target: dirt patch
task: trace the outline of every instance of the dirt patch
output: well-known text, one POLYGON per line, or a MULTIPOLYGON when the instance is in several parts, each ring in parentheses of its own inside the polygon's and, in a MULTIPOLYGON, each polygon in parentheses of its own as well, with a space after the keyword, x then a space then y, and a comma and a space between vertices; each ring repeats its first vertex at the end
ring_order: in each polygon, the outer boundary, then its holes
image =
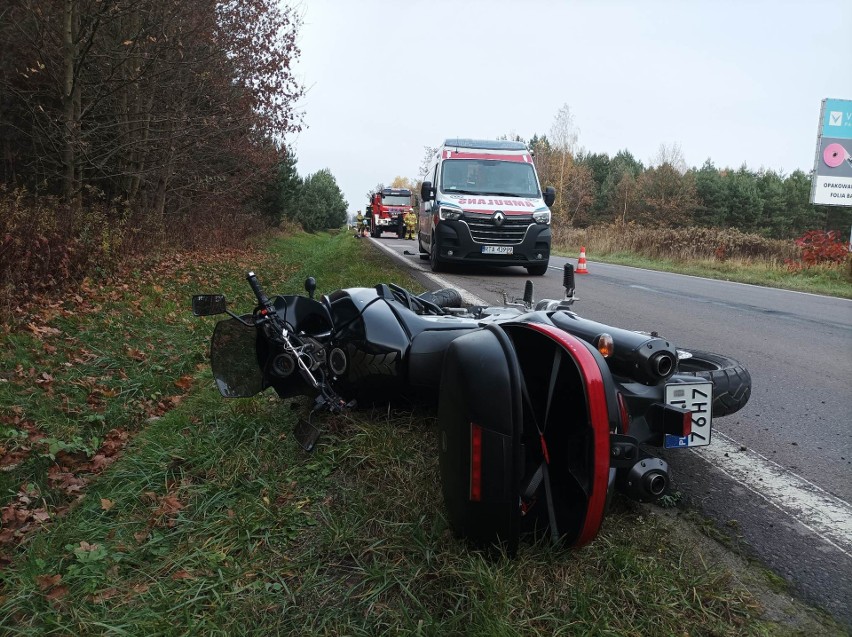
POLYGON ((777 623, 782 629, 781 635, 806 635, 811 636, 848 634, 822 611, 808 605, 795 597, 789 590, 787 582, 766 567, 735 549, 727 546, 715 536, 723 533, 696 513, 675 508, 667 509, 652 505, 638 505, 649 514, 664 519, 670 528, 671 540, 679 546, 693 547, 699 559, 712 569, 723 569, 729 572, 737 585, 747 590, 762 605, 762 619, 777 623), (704 531, 705 527, 712 530, 712 535, 704 531))

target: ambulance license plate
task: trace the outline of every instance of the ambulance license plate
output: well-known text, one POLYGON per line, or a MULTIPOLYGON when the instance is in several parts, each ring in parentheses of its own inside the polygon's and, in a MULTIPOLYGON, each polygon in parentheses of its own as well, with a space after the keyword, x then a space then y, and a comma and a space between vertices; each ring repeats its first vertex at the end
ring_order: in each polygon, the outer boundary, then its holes
POLYGON ((513 246, 482 246, 481 252, 484 254, 513 254, 513 246))

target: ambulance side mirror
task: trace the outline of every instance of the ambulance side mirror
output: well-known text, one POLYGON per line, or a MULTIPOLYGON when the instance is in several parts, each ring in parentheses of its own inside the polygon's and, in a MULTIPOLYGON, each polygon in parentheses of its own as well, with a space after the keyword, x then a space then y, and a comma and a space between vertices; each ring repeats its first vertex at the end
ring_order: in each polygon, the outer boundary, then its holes
POLYGON ((424 181, 421 186, 421 192, 420 190, 421 200, 424 202, 434 199, 435 195, 434 190, 430 181, 424 181))
POLYGON ((545 190, 543 199, 546 206, 550 207, 554 204, 556 195, 555 190, 552 186, 548 186, 545 190))

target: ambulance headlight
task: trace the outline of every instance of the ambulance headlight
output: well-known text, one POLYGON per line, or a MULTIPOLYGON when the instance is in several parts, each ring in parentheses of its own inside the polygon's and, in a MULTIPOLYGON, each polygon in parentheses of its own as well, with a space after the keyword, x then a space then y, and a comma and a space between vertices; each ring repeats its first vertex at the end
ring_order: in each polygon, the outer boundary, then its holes
POLYGON ((538 223, 545 224, 549 224, 551 220, 551 213, 548 209, 544 211, 541 211, 533 213, 533 219, 538 223))
POLYGON ((451 208, 441 207, 439 211, 439 215, 441 220, 457 220, 461 218, 463 214, 461 210, 451 208))

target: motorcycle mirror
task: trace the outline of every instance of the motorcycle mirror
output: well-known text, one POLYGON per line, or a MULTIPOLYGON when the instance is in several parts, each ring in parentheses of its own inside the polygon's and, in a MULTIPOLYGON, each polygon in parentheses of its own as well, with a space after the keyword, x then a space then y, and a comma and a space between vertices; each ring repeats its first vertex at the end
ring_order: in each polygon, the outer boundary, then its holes
POLYGON ((308 293, 310 298, 313 299, 314 297, 314 293, 317 286, 315 277, 309 277, 305 280, 304 287, 308 293))
POLYGON ((227 305, 226 296, 219 294, 211 295, 194 295, 192 298, 192 311, 195 316, 207 316, 221 314, 226 312, 227 305))

